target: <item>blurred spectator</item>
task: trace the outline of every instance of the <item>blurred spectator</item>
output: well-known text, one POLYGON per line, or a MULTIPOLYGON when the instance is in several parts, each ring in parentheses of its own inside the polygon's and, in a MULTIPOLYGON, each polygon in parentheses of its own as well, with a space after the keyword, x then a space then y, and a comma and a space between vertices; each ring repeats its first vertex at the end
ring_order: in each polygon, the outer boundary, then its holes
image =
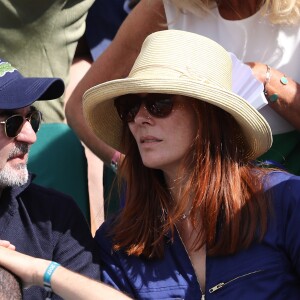
MULTIPOLYGON (((119 27, 130 12, 140 0, 96 0, 88 12, 86 23, 86 30, 85 34, 80 40, 77 47, 75 57, 71 69, 71 82, 66 91, 66 99, 69 99, 73 90, 88 70, 93 61, 97 59, 108 46, 118 30, 119 27)), ((114 184, 115 174, 108 166, 103 165, 103 162, 86 147, 86 155, 88 159, 89 192, 90 200, 90 212, 92 232, 93 234, 106 217, 114 212, 118 209, 120 200, 114 184), (102 196, 104 196, 104 202, 102 196)), ((67 120, 71 127, 74 121, 73 114, 70 114, 67 120)), ((77 111, 82 109, 80 106, 71 108, 77 111)))
POLYGON ((258 160, 268 164, 282 167, 292 173, 300 175, 300 162, 299 158, 300 144, 300 123, 299 118, 300 104, 300 75, 297 62, 300 45, 300 38, 299 24, 300 20, 299 3, 291 0, 285 1, 278 0, 270 1, 216 1, 188 0, 184 1, 176 0, 141 0, 130 15, 126 18, 112 42, 105 52, 94 62, 88 72, 77 86, 66 108, 67 117, 69 123, 79 136, 100 158, 109 163, 116 152, 93 134, 85 122, 82 110, 75 111, 75 107, 81 107, 83 93, 91 87, 107 81, 126 77, 130 70, 146 36, 153 32, 169 29, 176 29, 193 32, 209 37, 219 43, 227 50, 234 53, 241 61, 249 64, 255 77, 264 85, 266 97, 268 104, 261 111, 271 126, 274 140, 272 148, 258 160), (254 25, 260 30, 253 31, 254 25))
MULTIPOLYGON (((85 31, 85 22, 87 11, 95 0, 69 0, 65 1, 53 0, 39 0, 41 1, 29 0, 26 1, 20 0, 11 1, 7 0, 0 0, 0 57, 8 61, 19 69, 22 74, 33 77, 43 76, 48 77, 61 77, 67 86, 69 78, 69 71, 78 41, 85 31)), ((62 95, 59 100, 49 101, 37 104, 37 108, 43 113, 43 120, 46 122, 61 122, 65 120, 64 107, 64 99, 62 95)))

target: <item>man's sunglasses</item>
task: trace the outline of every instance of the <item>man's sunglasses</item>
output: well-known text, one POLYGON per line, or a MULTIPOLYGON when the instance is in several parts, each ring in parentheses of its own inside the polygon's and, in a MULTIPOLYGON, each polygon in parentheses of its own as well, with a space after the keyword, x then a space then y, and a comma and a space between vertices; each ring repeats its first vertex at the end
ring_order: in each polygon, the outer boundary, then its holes
POLYGON ((36 133, 39 129, 42 117, 40 111, 34 110, 36 111, 31 112, 25 117, 21 115, 13 115, 9 117, 5 120, 0 122, 0 124, 4 124, 5 133, 7 137, 12 138, 16 137, 20 132, 25 121, 28 121, 32 127, 32 128, 36 133))
POLYGON ((125 122, 133 122, 143 102, 147 110, 153 117, 162 118, 167 117, 172 111, 174 102, 172 98, 174 95, 162 94, 149 94, 143 98, 137 94, 129 94, 118 97, 114 100, 114 104, 121 120, 125 122))

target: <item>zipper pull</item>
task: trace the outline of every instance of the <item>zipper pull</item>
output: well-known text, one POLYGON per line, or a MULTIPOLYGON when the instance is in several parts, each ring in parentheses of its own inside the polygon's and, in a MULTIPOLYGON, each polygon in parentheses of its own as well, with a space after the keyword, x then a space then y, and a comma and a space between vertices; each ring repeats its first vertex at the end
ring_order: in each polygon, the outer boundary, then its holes
POLYGON ((226 284, 222 282, 213 287, 209 289, 209 293, 212 293, 221 288, 226 284))
POLYGON ((205 300, 205 294, 202 294, 201 299, 201 300, 205 300))

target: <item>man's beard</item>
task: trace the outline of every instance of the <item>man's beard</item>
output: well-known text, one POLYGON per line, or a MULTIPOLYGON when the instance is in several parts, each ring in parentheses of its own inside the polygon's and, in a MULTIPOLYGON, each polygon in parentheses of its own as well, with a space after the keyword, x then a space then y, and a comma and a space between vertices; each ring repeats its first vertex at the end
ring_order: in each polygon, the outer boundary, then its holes
MULTIPOLYGON (((21 163, 17 165, 13 167, 7 163, 1 171, 0 169, 0 187, 3 188, 7 187, 20 186, 24 184, 28 181, 28 176, 27 163, 21 163)), ((28 153, 29 148, 28 144, 22 143, 18 143, 12 150, 9 154, 9 158, 12 158, 18 155, 23 155, 27 153, 28 153)))

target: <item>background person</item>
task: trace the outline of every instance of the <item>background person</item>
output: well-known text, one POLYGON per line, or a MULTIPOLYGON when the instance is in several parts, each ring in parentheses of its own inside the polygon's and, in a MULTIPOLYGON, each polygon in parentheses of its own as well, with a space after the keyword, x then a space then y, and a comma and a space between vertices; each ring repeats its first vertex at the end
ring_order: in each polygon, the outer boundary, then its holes
MULTIPOLYGON (((85 31, 85 22, 87 13, 94 0, 72 0, 64 1, 42 0, 37 2, 33 0, 27 1, 17 0, 12 2, 8 0, 0 0, 0 57, 17 67, 24 76, 35 77, 58 77, 63 79, 67 87, 69 82, 69 71, 75 52, 78 41, 85 31)), ((37 108, 43 113, 44 121, 48 123, 61 122, 65 121, 64 104, 64 98, 62 94, 58 100, 36 103, 37 108)))
MULTIPOLYGON (((93 61, 97 59, 109 45, 114 37, 119 27, 133 8, 139 1, 137 0, 96 0, 89 10, 86 21, 86 30, 79 42, 77 46, 74 59, 70 71, 70 83, 66 89, 65 98, 68 100, 77 84, 88 70, 93 61)), ((105 166, 98 156, 93 154, 88 147, 85 147, 86 156, 88 160, 90 213, 91 221, 91 230, 93 235, 105 219, 118 210, 120 206, 120 201, 115 182, 115 172, 111 169, 110 162, 105 166)))
POLYGON ((89 148, 105 162, 110 163, 115 151, 96 137, 85 122, 82 111, 82 95, 89 88, 99 83, 118 78, 123 78, 127 76, 140 50, 141 44, 149 33, 169 28, 190 31, 209 37, 224 46, 226 50, 233 52, 239 59, 250 64, 254 74, 265 86, 267 99, 275 100, 275 93, 278 97, 276 101, 269 101, 269 105, 263 112, 271 126, 274 137, 274 143, 270 151, 263 156, 262 160, 283 167, 296 174, 300 174, 300 162, 298 158, 300 149, 300 140, 299 133, 300 125, 298 116, 300 111, 299 90, 300 74, 297 67, 300 44, 299 21, 299 2, 278 0, 272 1, 216 1, 181 1, 141 0, 121 26, 114 40, 103 54, 96 61, 76 88, 66 107, 66 116, 70 125, 89 148), (286 78, 289 83, 283 84, 280 78, 286 78), (266 65, 270 66, 269 73, 266 65))

